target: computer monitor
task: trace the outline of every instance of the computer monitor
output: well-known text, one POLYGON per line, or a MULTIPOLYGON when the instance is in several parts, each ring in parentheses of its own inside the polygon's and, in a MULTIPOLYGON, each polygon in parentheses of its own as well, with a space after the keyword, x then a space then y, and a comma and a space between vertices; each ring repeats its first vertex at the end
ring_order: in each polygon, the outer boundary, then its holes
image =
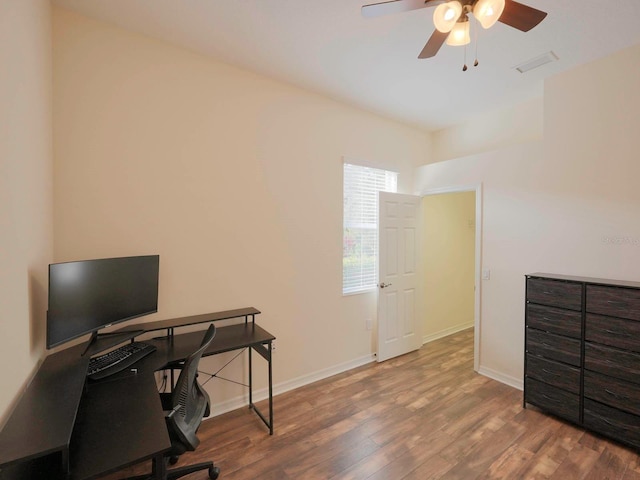
POLYGON ((157 312, 158 298, 159 256, 154 255, 89 260, 49 264, 49 286, 46 345, 49 349, 89 333, 94 333, 101 329, 114 324, 149 314, 157 312))

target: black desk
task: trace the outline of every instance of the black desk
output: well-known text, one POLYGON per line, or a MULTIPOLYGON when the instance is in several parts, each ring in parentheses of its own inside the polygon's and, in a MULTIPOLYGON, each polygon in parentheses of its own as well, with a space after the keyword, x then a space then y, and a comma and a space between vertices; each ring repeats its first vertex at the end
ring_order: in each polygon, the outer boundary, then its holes
MULTIPOLYGON (((0 479, 59 479, 82 480, 96 477, 162 454, 171 447, 153 373, 171 363, 182 360, 198 348, 202 339, 203 331, 175 334, 174 329, 182 326, 244 316, 244 323, 217 328, 216 336, 204 356, 246 348, 249 352, 249 404, 273 434, 271 345, 275 337, 254 323, 254 315, 261 313, 253 308, 236 310, 150 323, 146 331, 167 330, 169 335, 144 341, 156 345, 157 350, 134 365, 138 372, 124 371, 95 383, 85 383, 89 356, 81 357, 85 345, 76 346, 48 356, 24 393, 0 434, 0 479), (256 351, 268 362, 269 380, 269 414, 267 420, 252 402, 252 351, 256 351)), ((145 328, 146 323, 129 328, 145 328)))
POLYGON ((83 390, 89 359, 80 357, 84 346, 76 346, 47 357, 19 401, 0 434, 0 476, 6 472, 5 464, 16 465, 12 471, 30 473, 34 473, 41 468, 49 468, 48 462, 35 462, 31 464, 18 465, 19 462, 35 459, 50 454, 56 456, 63 468, 68 466, 69 447, 78 406, 83 390))
POLYGON ((129 375, 123 378, 113 379, 109 378, 89 385, 81 401, 70 446, 70 471, 72 479, 85 479, 112 472, 121 468, 162 454, 170 449, 171 444, 164 418, 164 414, 153 375, 129 375))

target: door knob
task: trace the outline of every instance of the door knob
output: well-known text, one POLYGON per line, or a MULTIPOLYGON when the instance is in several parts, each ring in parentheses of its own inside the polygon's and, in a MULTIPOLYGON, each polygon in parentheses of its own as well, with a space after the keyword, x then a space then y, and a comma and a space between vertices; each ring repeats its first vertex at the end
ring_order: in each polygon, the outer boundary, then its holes
POLYGON ((391 283, 386 284, 386 283, 383 282, 379 284, 380 289, 388 287, 392 285, 391 283))

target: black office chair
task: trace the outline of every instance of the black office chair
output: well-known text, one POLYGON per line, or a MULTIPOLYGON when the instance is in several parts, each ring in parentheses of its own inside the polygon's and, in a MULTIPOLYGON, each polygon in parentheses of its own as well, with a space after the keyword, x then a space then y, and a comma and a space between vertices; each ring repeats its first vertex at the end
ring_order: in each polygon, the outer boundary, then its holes
POLYGON ((179 456, 186 451, 194 451, 200 442, 196 434, 203 417, 208 416, 210 411, 210 402, 208 394, 197 381, 197 369, 201 357, 214 338, 216 330, 212 323, 205 334, 200 347, 186 359, 184 363, 178 366, 172 364, 171 368, 180 368, 180 374, 172 392, 160 394, 163 407, 166 413, 166 421, 172 445, 171 450, 165 454, 164 458, 154 458, 151 474, 133 477, 127 480, 160 479, 165 480, 176 479, 194 472, 202 470, 208 470, 209 478, 213 480, 218 478, 220 471, 212 461, 183 466, 167 471, 167 463, 175 464, 179 456))

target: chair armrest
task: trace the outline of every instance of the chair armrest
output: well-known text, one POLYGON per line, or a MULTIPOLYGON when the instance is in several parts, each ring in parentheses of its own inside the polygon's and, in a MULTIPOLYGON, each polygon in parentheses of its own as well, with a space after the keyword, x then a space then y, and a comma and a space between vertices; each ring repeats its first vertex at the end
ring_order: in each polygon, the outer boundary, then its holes
POLYGON ((165 413, 165 418, 170 418, 182 408, 180 407, 182 406, 178 405, 176 406, 175 406, 170 410, 165 413))

